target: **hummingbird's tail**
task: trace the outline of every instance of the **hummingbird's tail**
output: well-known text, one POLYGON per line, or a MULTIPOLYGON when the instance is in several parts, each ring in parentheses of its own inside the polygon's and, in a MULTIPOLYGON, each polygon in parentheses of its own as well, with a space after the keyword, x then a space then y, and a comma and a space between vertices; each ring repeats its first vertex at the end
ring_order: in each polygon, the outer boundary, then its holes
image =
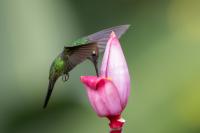
POLYGON ((51 81, 50 79, 49 83, 47 93, 43 107, 45 109, 47 105, 49 100, 52 93, 55 82, 56 81, 51 81))

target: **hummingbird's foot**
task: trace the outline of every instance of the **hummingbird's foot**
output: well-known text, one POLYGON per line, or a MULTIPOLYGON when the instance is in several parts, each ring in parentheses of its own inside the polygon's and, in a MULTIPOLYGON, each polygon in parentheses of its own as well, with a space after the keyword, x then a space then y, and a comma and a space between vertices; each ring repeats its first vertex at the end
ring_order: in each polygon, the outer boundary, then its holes
POLYGON ((63 74, 62 77, 63 82, 66 82, 69 78, 69 74, 67 73, 68 74, 63 74))

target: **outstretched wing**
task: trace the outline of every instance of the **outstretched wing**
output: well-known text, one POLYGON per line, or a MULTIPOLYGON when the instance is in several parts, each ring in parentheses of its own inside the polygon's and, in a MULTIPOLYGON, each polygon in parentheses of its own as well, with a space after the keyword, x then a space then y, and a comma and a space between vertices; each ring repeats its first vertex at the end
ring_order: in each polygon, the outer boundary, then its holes
POLYGON ((86 37, 89 41, 90 42, 98 42, 98 44, 103 44, 107 43, 108 40, 112 31, 114 31, 117 37, 119 38, 127 31, 130 26, 131 25, 119 25, 121 26, 117 26, 102 30, 93 34, 89 35, 86 37))
POLYGON ((64 55, 65 53, 67 57, 68 55, 68 60, 67 69, 68 71, 72 70, 75 66, 79 64, 85 60, 90 56, 94 53, 92 52, 98 52, 97 44, 95 43, 87 43, 89 44, 79 45, 80 46, 66 47, 64 49, 64 55))
POLYGON ((104 51, 104 50, 106 46, 106 44, 110 36, 110 34, 113 30, 118 38, 119 38, 127 31, 130 26, 131 25, 119 25, 121 26, 117 26, 106 29, 100 31, 89 35, 79 39, 73 42, 73 45, 78 45, 87 43, 96 42, 98 46, 100 49, 100 51, 104 51))

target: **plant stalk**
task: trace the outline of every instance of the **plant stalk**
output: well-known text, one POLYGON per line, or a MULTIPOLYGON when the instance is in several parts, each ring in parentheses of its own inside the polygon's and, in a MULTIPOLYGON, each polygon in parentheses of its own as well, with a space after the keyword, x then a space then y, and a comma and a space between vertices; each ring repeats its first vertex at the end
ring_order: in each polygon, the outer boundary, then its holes
POLYGON ((108 116, 108 118, 110 121, 109 125, 110 127, 110 133, 122 133, 122 128, 125 122, 125 120, 120 116, 122 115, 118 115, 116 116, 108 116))

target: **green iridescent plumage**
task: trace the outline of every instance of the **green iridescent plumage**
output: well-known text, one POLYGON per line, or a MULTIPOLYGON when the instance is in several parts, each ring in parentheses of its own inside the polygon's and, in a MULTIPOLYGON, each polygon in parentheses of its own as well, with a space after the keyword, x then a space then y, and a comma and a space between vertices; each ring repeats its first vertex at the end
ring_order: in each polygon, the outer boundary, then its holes
POLYGON ((61 71, 59 70, 63 69, 64 65, 64 61, 59 57, 57 58, 56 58, 55 62, 54 66, 55 64, 55 70, 61 71))
POLYGON ((129 25, 119 25, 121 26, 116 26, 111 28, 105 29, 101 31, 95 33, 81 38, 76 40, 71 43, 73 45, 70 47, 64 47, 63 51, 55 58, 51 66, 49 74, 49 83, 44 105, 44 109, 47 105, 53 89, 55 84, 55 83, 60 76, 62 76, 64 81, 66 81, 69 77, 69 73, 72 69, 85 60, 88 59, 93 62, 96 71, 97 77, 98 75, 98 69, 97 67, 99 52, 104 52, 105 48, 111 32, 114 31, 117 37, 119 38, 126 32, 129 27, 129 25))
POLYGON ((88 39, 84 37, 81 38, 76 40, 71 43, 73 46, 80 45, 88 43, 88 39))
POLYGON ((51 66, 50 71, 49 77, 50 79, 52 75, 56 73, 61 74, 64 68, 64 62, 59 55, 53 62, 51 66))

